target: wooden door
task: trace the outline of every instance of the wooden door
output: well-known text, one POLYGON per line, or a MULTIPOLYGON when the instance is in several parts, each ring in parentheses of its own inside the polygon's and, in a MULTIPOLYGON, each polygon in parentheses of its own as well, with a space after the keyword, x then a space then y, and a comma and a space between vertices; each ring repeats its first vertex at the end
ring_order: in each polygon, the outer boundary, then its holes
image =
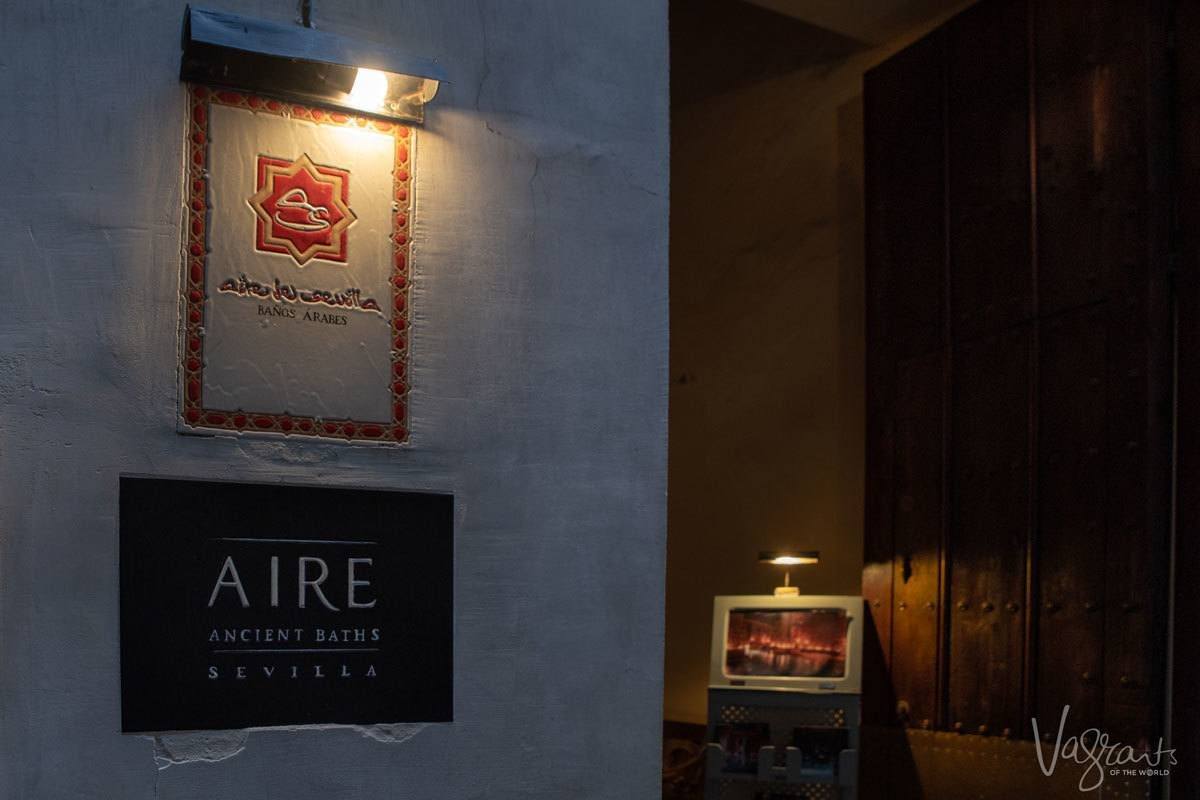
POLYGON ((865 79, 868 285, 867 556, 863 582, 877 648, 867 670, 867 722, 1002 737, 1030 737, 1032 717, 1054 728, 1064 705, 1071 705, 1068 733, 1098 725, 1125 742, 1157 737, 1163 732, 1171 449, 1170 148, 1169 15, 1159 4, 1073 0, 985 0, 871 71, 865 79))

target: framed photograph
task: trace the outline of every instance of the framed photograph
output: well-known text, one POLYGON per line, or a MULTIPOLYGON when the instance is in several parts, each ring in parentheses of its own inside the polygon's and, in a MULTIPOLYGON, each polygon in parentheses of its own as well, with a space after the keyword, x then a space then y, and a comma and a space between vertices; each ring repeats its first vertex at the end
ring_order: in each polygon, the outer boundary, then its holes
POLYGON ((861 597, 821 595, 779 596, 724 595, 714 597, 709 676, 709 688, 733 688, 749 690, 778 689, 816 693, 860 694, 862 685, 863 601, 861 597))
POLYGON ((732 676, 808 677, 845 677, 849 615, 841 608, 780 609, 732 609, 729 615, 725 665, 725 674, 732 676))
POLYGON ((399 444, 408 442, 409 267, 415 134, 409 127, 385 120, 191 85, 186 129, 186 220, 181 287, 180 422, 183 432, 256 433, 399 444))

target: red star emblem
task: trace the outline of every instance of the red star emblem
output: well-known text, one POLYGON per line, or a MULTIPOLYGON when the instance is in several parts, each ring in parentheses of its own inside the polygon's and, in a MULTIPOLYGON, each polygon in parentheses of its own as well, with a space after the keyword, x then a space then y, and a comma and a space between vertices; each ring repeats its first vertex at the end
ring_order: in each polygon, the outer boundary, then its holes
POLYGON ((257 162, 257 191, 248 201, 256 216, 256 247, 259 251, 288 254, 301 266, 314 258, 344 263, 347 259, 347 228, 357 219, 349 206, 349 172, 338 168, 314 164, 306 153, 296 160, 289 160, 259 155, 257 162))

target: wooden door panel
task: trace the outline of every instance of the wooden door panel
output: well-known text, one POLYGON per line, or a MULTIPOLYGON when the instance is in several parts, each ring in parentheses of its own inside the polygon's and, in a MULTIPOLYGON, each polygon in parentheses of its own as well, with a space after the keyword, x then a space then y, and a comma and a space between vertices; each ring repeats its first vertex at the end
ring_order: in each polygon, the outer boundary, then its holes
POLYGON ((947 142, 949 175, 948 208, 953 330, 958 341, 995 331, 1029 318, 1033 311, 1033 287, 1030 236, 1029 112, 1026 2, 1004 1, 977 4, 947 24, 947 142))
POLYGON ((1127 293, 1135 284, 1144 283, 1147 267, 1146 231, 1147 213, 1146 93, 1142 91, 1147 75, 1144 4, 1123 1, 1102 4, 1089 0, 1047 0, 1034 4, 1035 77, 1037 152, 1038 303, 1043 315, 1127 293))
POLYGON ((898 363, 898 394, 895 423, 894 536, 893 584, 894 588, 893 637, 904 645, 894 650, 891 661, 893 683, 902 722, 930 728, 939 720, 937 692, 939 684, 940 637, 939 633, 941 548, 943 533, 943 368, 941 351, 898 363))
POLYGON ((884 295, 881 307, 885 335, 896 359, 929 352, 942 344, 944 275, 945 267, 943 99, 943 36, 938 32, 923 39, 867 74, 864 79, 864 100, 871 130, 871 206, 869 222, 873 257, 878 260, 876 290, 884 295))
MULTIPOLYGON (((865 594, 876 626, 877 671, 864 700, 884 710, 867 720, 896 722, 899 705, 908 724, 955 725, 966 732, 1028 734, 1032 714, 1053 725, 1065 704, 1072 707, 1070 731, 1096 725, 1131 743, 1161 730, 1170 442, 1171 318, 1165 275, 1171 181, 1182 187, 1180 240, 1185 250, 1198 240, 1194 169, 1169 170, 1174 146, 1185 166, 1200 160, 1191 134, 1167 147, 1163 132, 1170 124, 1166 4, 1080 0, 983 0, 869 73, 865 81, 867 212, 867 469, 865 594)), ((1182 124, 1194 132, 1200 71, 1180 76, 1182 124)), ((1181 45, 1180 70, 1199 61, 1181 45)), ((1196 280, 1180 263, 1179 284, 1191 287, 1196 280)), ((1182 17, 1199 30, 1189 6, 1182 17)))
POLYGON ((1054 318, 1041 327, 1038 381, 1038 527, 1036 537, 1039 593, 1035 707, 1041 730, 1054 729, 1065 705, 1070 705, 1070 734, 1103 725, 1105 552, 1105 501, 1107 490, 1106 406, 1107 322, 1103 307, 1092 307, 1054 318))
POLYGON ((1114 736, 1145 736, 1153 719, 1154 698, 1161 690, 1163 649, 1156 633, 1166 627, 1155 619, 1164 613, 1159 596, 1165 592, 1165 581, 1161 580, 1165 545, 1161 510, 1169 500, 1156 493, 1153 457, 1148 454, 1161 448, 1147 437, 1149 418, 1164 411, 1152 408, 1147 370, 1150 341, 1140 317, 1145 313, 1141 304, 1132 304, 1127 312, 1110 317, 1110 342, 1107 377, 1110 408, 1107 442, 1109 468, 1105 513, 1109 528, 1106 552, 1107 570, 1105 590, 1105 667, 1104 682, 1106 721, 1114 736))
POLYGON ((917 353, 941 346, 943 281, 945 262, 942 108, 942 35, 936 32, 864 77, 864 120, 873 134, 866 146, 867 220, 867 369, 873 377, 867 387, 867 480, 874 488, 866 501, 863 593, 869 611, 870 635, 879 664, 868 664, 864 679, 867 696, 864 711, 867 721, 893 721, 896 703, 887 669, 891 667, 894 600, 892 556, 895 548, 893 527, 894 429, 890 411, 896 399, 896 358, 902 353, 917 353))
POLYGON ((885 130, 891 108, 887 94, 877 91, 874 81, 864 80, 864 127, 878 133, 865 142, 866 228, 866 371, 871 377, 865 388, 866 421, 865 428, 865 479, 874 490, 866 494, 864 513, 864 566, 862 587, 867 616, 866 643, 863 680, 865 723, 885 724, 891 722, 894 709, 889 672, 890 657, 892 593, 891 464, 892 457, 890 408, 894 394, 894 361, 887 329, 891 251, 889 240, 888 209, 893 204, 886 166, 892 146, 885 130))
POLYGON ((950 583, 949 710, 951 722, 970 731, 1015 733, 1023 729, 1024 633, 1026 550, 1030 519, 1030 386, 1031 328, 1025 326, 960 347, 955 356, 952 423, 952 476, 953 516, 950 551, 952 561, 950 583))
MULTIPOLYGON (((1186 47, 1177 50, 1178 112, 1176 144, 1178 156, 1177 188, 1179 221, 1177 290, 1178 306, 1178 406, 1183 414, 1194 414, 1200 407, 1200 47, 1186 47)), ((1173 666, 1176 675, 1186 675, 1195 670, 1195 653, 1200 651, 1200 534, 1200 424, 1178 425, 1178 459, 1175 483, 1177 498, 1174 613, 1175 639, 1173 666)), ((1174 680, 1171 699, 1172 746, 1176 748, 1180 767, 1175 768, 1171 779, 1172 797, 1200 797, 1200 680, 1174 680)), ((1200 42, 1200 3, 1180 3, 1178 7, 1176 34, 1179 41, 1200 42)))

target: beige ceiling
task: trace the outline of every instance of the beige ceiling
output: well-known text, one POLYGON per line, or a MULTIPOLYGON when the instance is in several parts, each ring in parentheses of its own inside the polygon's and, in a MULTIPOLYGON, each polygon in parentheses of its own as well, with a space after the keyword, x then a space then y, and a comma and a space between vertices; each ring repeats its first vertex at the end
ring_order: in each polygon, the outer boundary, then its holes
POLYGON ((945 16, 950 12, 970 4, 961 0, 746 0, 754 4, 869 44, 881 44, 914 29, 928 24, 930 20, 945 16))

